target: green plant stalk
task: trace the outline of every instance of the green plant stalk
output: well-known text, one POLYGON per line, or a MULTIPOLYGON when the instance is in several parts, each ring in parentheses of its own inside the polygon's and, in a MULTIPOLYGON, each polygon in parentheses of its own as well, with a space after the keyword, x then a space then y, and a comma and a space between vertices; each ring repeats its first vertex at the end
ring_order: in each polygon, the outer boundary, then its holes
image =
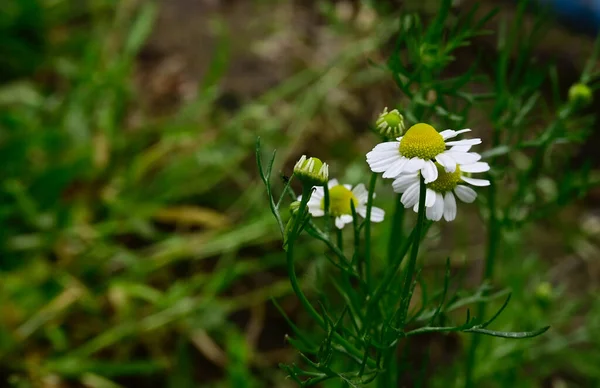
POLYGON ((365 283, 367 287, 367 292, 370 292, 372 284, 371 252, 371 214, 373 201, 374 191, 377 180, 377 174, 372 172, 371 178, 369 184, 367 205, 367 209, 365 223, 365 250, 364 257, 365 279, 365 283))
MULTIPOLYGON (((488 238, 486 259, 484 273, 484 282, 488 282, 492 280, 494 275, 496 255, 497 255, 499 239, 500 239, 501 226, 498 222, 495 210, 496 198, 496 190, 494 181, 489 177, 490 182, 488 204, 489 211, 488 230, 488 238)), ((472 339, 467 358, 465 378, 465 388, 474 388, 473 374, 476 361, 476 354, 480 339, 480 335, 475 335, 472 339)), ((477 307, 477 316, 482 321, 486 312, 486 302, 480 302, 477 307)))
MULTIPOLYGON (((302 197, 293 228, 288 239, 286 254, 286 261, 288 274, 292 288, 297 297, 304 308, 320 327, 327 331, 327 324, 325 321, 312 305, 301 289, 295 272, 294 259, 294 245, 299 233, 300 226, 304 218, 303 216, 307 208, 307 204, 312 193, 312 187, 307 185, 303 185, 302 197)), ((340 345, 350 354, 358 359, 362 359, 365 355, 361 351, 351 344, 344 338, 335 331, 333 335, 340 345)), ((367 361, 368 367, 375 367, 377 363, 372 359, 368 357, 367 361)))
POLYGON ((406 319, 410 303, 410 298, 409 296, 413 280, 421 238, 425 216, 425 202, 426 188, 424 178, 420 175, 420 187, 418 211, 415 229, 415 238, 413 241, 411 252, 407 266, 406 273, 401 298, 400 315, 398 318, 398 328, 403 328, 406 322, 406 319))
POLYGON ((404 218, 405 210, 403 205, 400 200, 401 198, 401 194, 397 194, 395 208, 392 224, 391 233, 389 238, 388 247, 388 264, 392 263, 401 243, 403 239, 403 232, 402 227, 404 218))
MULTIPOLYGON (((405 324, 410 304, 410 292, 416 267, 416 262, 422 234, 425 215, 425 201, 426 187, 422 175, 420 178, 420 188, 417 221, 413 233, 411 252, 407 266, 405 276, 401 297, 401 301, 397 323, 398 329, 403 328, 405 324)), ((397 360, 396 347, 386 352, 385 359, 385 371, 382 375, 379 381, 379 386, 383 388, 388 387, 397 386, 397 380, 401 377, 396 375, 401 371, 396 370, 397 364, 397 360)))

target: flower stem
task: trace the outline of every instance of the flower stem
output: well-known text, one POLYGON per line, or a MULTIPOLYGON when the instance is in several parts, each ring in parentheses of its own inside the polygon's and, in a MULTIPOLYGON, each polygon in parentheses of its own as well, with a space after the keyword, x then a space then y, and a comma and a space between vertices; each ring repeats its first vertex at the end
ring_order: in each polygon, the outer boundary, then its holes
POLYGON ((401 300, 400 315, 398 321, 398 328, 404 327, 408 313, 410 302, 410 292, 413 280, 421 238, 425 216, 425 200, 426 188, 424 178, 420 175, 420 188, 418 210, 417 220, 415 228, 415 236, 406 270, 405 278, 401 296, 401 300))
POLYGON ((371 221, 371 215, 374 191, 377 180, 377 174, 373 173, 370 180, 368 192, 367 207, 365 223, 365 251, 364 255, 365 271, 365 283, 367 287, 367 293, 371 288, 371 221))
MULTIPOLYGON (((301 289, 299 283, 295 270, 294 259, 294 248, 295 242, 299 234, 300 226, 305 218, 307 204, 312 193, 312 187, 303 184, 302 199, 290 234, 287 238, 286 260, 288 275, 293 290, 302 305, 307 312, 322 329, 328 330, 327 324, 321 315, 317 312, 301 289)), ((359 359, 364 358, 364 353, 357 348, 336 332, 333 335, 337 342, 350 354, 359 359)), ((367 358, 367 365, 370 367, 375 367, 375 361, 371 358, 367 358)))
POLYGON ((392 227, 389 239, 388 248, 388 264, 392 263, 394 259, 395 255, 398 250, 403 239, 403 234, 402 227, 404 218, 404 214, 405 210, 403 205, 400 200, 402 194, 398 194, 396 200, 396 205, 395 209, 392 223, 392 227))
MULTIPOLYGON (((484 274, 484 282, 490 282, 493 278, 495 267, 495 261, 498 249, 498 245, 500 237, 501 227, 497 219, 495 208, 496 197, 495 186, 493 179, 489 179, 490 183, 488 203, 489 212, 488 229, 488 237, 487 250, 484 274)), ((476 354, 480 340, 480 336, 474 335, 472 339, 467 358, 465 382, 465 388, 474 388, 473 373, 476 362, 476 354)), ((477 317, 483 322, 485 316, 486 308, 485 302, 480 302, 477 307, 477 317)))

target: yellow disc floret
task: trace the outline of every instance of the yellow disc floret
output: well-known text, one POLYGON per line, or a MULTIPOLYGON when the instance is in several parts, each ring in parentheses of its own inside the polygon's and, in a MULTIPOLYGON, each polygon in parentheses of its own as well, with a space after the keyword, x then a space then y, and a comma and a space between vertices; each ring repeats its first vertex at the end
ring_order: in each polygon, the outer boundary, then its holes
MULTIPOLYGON (((358 204, 358 200, 352 192, 352 191, 348 189, 342 185, 338 185, 329 189, 330 203, 330 212, 333 216, 337 217, 343 215, 352 215, 351 205, 351 201, 354 205, 355 209, 358 204)), ((324 197, 321 201, 321 208, 324 209, 324 197)))
POLYGON ((401 154, 405 157, 410 158, 417 157, 426 160, 430 160, 439 154, 445 151, 446 146, 443 137, 430 125, 423 123, 418 123, 409 128, 405 135, 401 140, 399 148, 401 154))
POLYGON ((461 180, 461 172, 459 167, 457 164, 455 172, 446 172, 444 168, 439 164, 435 162, 438 172, 438 178, 434 181, 427 184, 427 187, 437 192, 442 193, 448 192, 453 190, 458 184, 461 180))

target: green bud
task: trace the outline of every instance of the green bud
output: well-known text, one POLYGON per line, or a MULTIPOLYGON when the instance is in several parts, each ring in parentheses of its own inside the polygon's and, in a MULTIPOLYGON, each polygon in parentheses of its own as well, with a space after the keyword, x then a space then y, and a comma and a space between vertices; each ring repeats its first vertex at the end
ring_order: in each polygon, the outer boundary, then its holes
POLYGON ((387 106, 382 113, 381 113, 376 121, 376 127, 379 134, 385 137, 390 138, 396 138, 402 135, 405 129, 403 116, 395 109, 389 112, 388 113, 387 106))
POLYGON ((587 106, 591 103, 593 99, 593 95, 592 91, 586 84, 580 83, 576 83, 570 87, 568 94, 569 98, 569 101, 579 107, 587 106))
POLYGON ((299 209, 300 205, 300 201, 293 201, 289 206, 290 213, 292 216, 296 215, 299 209))
POLYGON ((328 181, 328 165, 317 158, 312 157, 307 159, 305 155, 303 155, 296 164, 294 168, 294 175, 304 184, 310 186, 324 186, 328 181))
POLYGON ((554 292, 551 283, 547 282, 542 282, 536 287, 535 292, 535 296, 539 303, 543 305, 547 305, 548 304, 552 301, 554 292))

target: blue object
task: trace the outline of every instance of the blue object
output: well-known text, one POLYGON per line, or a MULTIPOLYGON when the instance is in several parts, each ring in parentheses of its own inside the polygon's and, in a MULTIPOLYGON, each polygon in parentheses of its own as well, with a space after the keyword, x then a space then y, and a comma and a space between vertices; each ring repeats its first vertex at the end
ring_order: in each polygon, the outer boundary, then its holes
POLYGON ((559 20, 575 30, 595 35, 600 31, 600 0, 538 0, 540 4, 547 5, 551 7, 555 12, 559 20))

